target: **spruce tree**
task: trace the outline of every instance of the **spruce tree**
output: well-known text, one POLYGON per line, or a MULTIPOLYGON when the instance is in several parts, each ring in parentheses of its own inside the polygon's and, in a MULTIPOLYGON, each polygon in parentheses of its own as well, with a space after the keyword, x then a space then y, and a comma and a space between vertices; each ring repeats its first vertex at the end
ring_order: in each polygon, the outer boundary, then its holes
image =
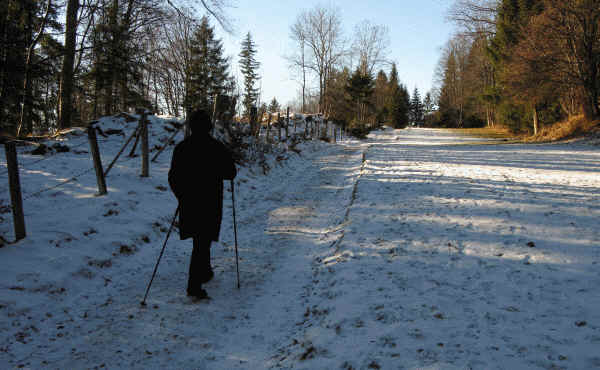
POLYGON ((357 68, 348 81, 346 86, 346 90, 355 104, 355 123, 360 124, 366 123, 367 118, 369 115, 372 105, 370 99, 374 91, 374 82, 372 77, 367 73, 363 73, 360 68, 357 68))
POLYGON ((409 117, 408 119, 410 98, 407 90, 399 81, 397 69, 395 63, 392 65, 392 69, 390 73, 389 86, 389 100, 390 124, 395 128, 403 128, 408 125, 409 117))
POLYGON ((388 86, 389 82, 386 73, 382 70, 380 70, 376 78, 375 83, 374 99, 376 120, 377 124, 380 124, 388 121, 389 117, 389 105, 388 86))
POLYGON ((280 110, 280 105, 276 98, 274 97, 270 103, 268 107, 268 111, 272 113, 277 112, 280 110))
POLYGON ((215 96, 223 94, 227 87, 229 79, 227 71, 229 67, 228 60, 223 55, 223 50, 222 41, 216 38, 214 32, 214 27, 211 27, 207 17, 203 17, 200 23, 195 30, 191 43, 190 50, 190 63, 187 71, 186 96, 184 104, 188 113, 197 109, 203 109, 208 112, 212 111, 215 96))
POLYGON ((416 125, 420 124, 423 120, 423 103, 422 105, 420 94, 417 87, 414 88, 413 94, 410 101, 410 118, 413 124, 416 125))
POLYGON ((242 74, 244 77, 244 88, 242 100, 242 104, 244 108, 244 116, 249 118, 251 109, 256 103, 258 96, 258 90, 255 85, 259 78, 258 74, 258 70, 260 63, 256 61, 255 56, 256 52, 256 46, 252 39, 250 32, 248 32, 241 45, 242 49, 239 55, 240 59, 239 63, 242 74))

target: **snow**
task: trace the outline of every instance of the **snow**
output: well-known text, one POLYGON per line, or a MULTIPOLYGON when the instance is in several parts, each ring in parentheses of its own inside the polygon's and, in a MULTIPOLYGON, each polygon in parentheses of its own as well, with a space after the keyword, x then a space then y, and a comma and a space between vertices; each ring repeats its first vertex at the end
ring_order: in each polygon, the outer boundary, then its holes
MULTIPOLYGON (((266 157, 271 171, 264 175, 261 165, 240 166, 235 189, 241 288, 237 290, 230 191, 226 192, 221 240, 212 247, 215 278, 205 286, 212 301, 192 303, 185 294, 191 242, 171 236, 144 309, 140 304, 177 204, 166 183, 172 146, 150 165, 150 178, 140 178, 141 157, 120 159, 107 177, 108 195, 99 197, 93 170, 58 188, 32 195, 91 168, 86 137, 73 133, 60 142, 77 149, 47 156, 47 161, 26 153, 27 147, 18 148, 28 238, 0 249, 0 363, 3 368, 171 368, 252 369, 276 367, 310 369, 422 368, 426 369, 501 368, 600 368, 600 269, 600 176, 600 153, 597 146, 573 143, 533 145, 511 144, 460 136, 445 130, 413 129, 374 131, 366 141, 345 140, 334 145, 312 140, 298 145, 299 153, 280 148, 266 157)), ((100 127, 122 129, 124 134, 99 137, 104 166, 115 156, 136 123, 104 118, 100 127)), ((7 185, 0 185, 0 235, 13 240, 7 185)), ((170 118, 151 118, 151 148, 171 135, 165 128, 170 118)), ((7 164, 0 161, 0 174, 7 164)))

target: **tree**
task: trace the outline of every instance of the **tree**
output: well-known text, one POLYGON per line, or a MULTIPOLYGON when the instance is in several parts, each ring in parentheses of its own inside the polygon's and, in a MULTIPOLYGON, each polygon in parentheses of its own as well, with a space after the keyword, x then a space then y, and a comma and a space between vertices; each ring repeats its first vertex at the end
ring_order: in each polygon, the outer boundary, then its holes
POLYGON ((268 111, 272 113, 280 111, 280 105, 276 98, 274 96, 268 107, 268 111))
POLYGON ((212 111, 215 97, 223 93, 226 88, 226 84, 229 76, 227 72, 229 67, 228 60, 223 55, 223 50, 222 41, 216 38, 214 34, 214 28, 210 26, 209 22, 207 17, 203 17, 196 28, 190 41, 189 60, 186 79, 186 97, 185 101, 186 111, 188 114, 197 109, 202 109, 209 112, 212 111))
POLYGON ((405 86, 400 83, 398 76, 397 68, 394 62, 390 73, 389 86, 389 102, 390 122, 393 127, 398 129, 406 127, 409 122, 409 116, 410 96, 405 86))
POLYGON ((388 63, 387 56, 389 49, 389 31, 387 27, 383 26, 374 25, 367 21, 363 21, 355 27, 354 40, 352 48, 353 52, 358 58, 358 64, 363 74, 373 75, 376 69, 388 63))
POLYGON ((389 118, 389 82, 385 71, 381 70, 380 69, 375 80, 375 84, 373 96, 373 100, 375 111, 375 120, 377 124, 387 122, 389 118))
MULTIPOLYGON (((600 118, 600 4, 593 0, 569 0, 560 2, 545 2, 546 10, 538 16, 533 17, 528 27, 522 42, 516 47, 516 57, 524 64, 530 66, 542 80, 557 84, 567 90, 572 88, 579 92, 582 110, 586 119, 593 120, 600 118)), ((545 91, 540 91, 539 95, 543 96, 545 91)))
POLYGON ((65 39, 64 52, 61 75, 61 87, 59 111, 59 127, 64 128, 71 126, 72 100, 74 77, 74 72, 75 52, 77 32, 77 15, 79 8, 79 0, 68 0, 66 12, 65 39))
POLYGON ((461 28, 460 34, 463 36, 480 37, 493 37, 496 31, 496 17, 500 0, 456 0, 449 11, 448 18, 461 28))
POLYGON ((373 78, 368 74, 363 73, 360 68, 357 68, 349 79, 346 86, 346 90, 353 102, 355 107, 355 123, 359 125, 364 125, 367 121, 372 105, 369 100, 374 91, 374 85, 373 78))
POLYGON ((345 53, 342 36, 341 17, 338 8, 326 8, 318 5, 301 16, 305 22, 303 35, 307 46, 311 53, 311 59, 308 65, 310 69, 314 71, 318 78, 319 84, 319 112, 325 113, 324 98, 327 92, 327 84, 330 79, 330 75, 345 53))
POLYGON ((346 90, 347 83, 351 76, 350 70, 346 67, 345 67, 340 70, 335 70, 331 72, 327 85, 329 86, 325 98, 325 102, 328 107, 330 107, 329 118, 344 127, 354 119, 354 104, 350 96, 346 90))
POLYGON ((417 87, 415 87, 410 102, 410 115, 412 123, 416 125, 422 123, 424 116, 424 112, 420 94, 417 87))
POLYGON ((53 21, 56 17, 56 9, 51 0, 47 0, 44 8, 42 3, 34 0, 27 0, 16 6, 17 15, 20 16, 15 21, 24 23, 16 27, 22 29, 23 37, 20 45, 25 51, 20 62, 23 65, 22 70, 22 83, 20 93, 20 102, 19 123, 16 131, 17 137, 25 133, 32 133, 35 110, 37 103, 34 88, 36 79, 41 76, 40 71, 41 61, 38 54, 39 50, 38 45, 47 37, 46 30, 47 26, 57 25, 53 21))
POLYGON ((438 85, 439 93, 438 102, 440 114, 444 119, 444 125, 451 127, 463 127, 464 123, 466 105, 469 97, 467 93, 469 82, 467 76, 469 51, 471 46, 468 38, 457 36, 448 41, 444 49, 436 71, 436 84, 438 85))
POLYGON ((245 38, 242 42, 242 49, 239 55, 240 59, 239 63, 242 74, 244 77, 244 87, 242 104, 244 108, 244 114, 246 117, 250 117, 251 108, 256 105, 256 103, 258 96, 258 90, 255 85, 259 78, 257 71, 260 65, 260 63, 256 61, 255 56, 256 52, 256 46, 252 39, 250 32, 248 32, 245 38))
POLYGON ((287 57, 288 62, 290 67, 293 71, 297 71, 300 75, 301 93, 301 111, 306 112, 306 99, 307 79, 308 65, 306 53, 306 34, 307 30, 306 26, 307 22, 307 12, 302 12, 297 18, 296 22, 290 27, 290 38, 295 45, 296 51, 287 57))

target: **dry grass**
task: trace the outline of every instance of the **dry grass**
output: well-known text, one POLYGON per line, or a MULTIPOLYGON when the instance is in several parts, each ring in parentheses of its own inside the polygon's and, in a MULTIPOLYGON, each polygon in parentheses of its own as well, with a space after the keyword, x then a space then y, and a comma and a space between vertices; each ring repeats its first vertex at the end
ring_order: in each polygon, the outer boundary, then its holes
POLYGON ((506 128, 502 127, 486 127, 482 128, 476 128, 454 129, 445 129, 454 132, 459 135, 472 137, 503 140, 501 139, 514 139, 514 135, 511 134, 506 128))
POLYGON ((583 115, 578 115, 564 121, 559 122, 547 127, 543 127, 537 135, 525 139, 526 142, 548 142, 585 137, 590 136, 600 135, 600 120, 592 121, 591 122, 584 119, 583 115))

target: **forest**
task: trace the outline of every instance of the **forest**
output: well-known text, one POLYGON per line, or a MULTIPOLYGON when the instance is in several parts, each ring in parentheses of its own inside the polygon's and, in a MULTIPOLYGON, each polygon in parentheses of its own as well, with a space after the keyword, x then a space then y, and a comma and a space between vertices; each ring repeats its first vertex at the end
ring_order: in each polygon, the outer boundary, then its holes
POLYGON ((454 3, 448 17, 458 25, 460 31, 445 45, 436 72, 436 98, 438 109, 428 118, 429 124, 450 127, 503 126, 513 131, 536 135, 543 127, 557 122, 576 119, 592 122, 600 118, 600 0, 569 0, 565 1, 547 0, 490 0, 482 1, 460 0, 454 3))
MULTIPOLYGON (((443 46, 435 75, 434 87, 430 92, 411 91, 399 80, 396 63, 389 59, 389 27, 365 21, 356 25, 351 36, 344 35, 340 8, 319 5, 299 12, 289 30, 290 51, 285 56, 291 77, 299 83, 298 99, 292 110, 305 113, 320 113, 332 121, 360 132, 385 124, 397 128, 413 125, 433 127, 503 127, 515 133, 535 134, 544 126, 578 117, 592 123, 600 117, 600 2, 596 0, 456 0, 448 11, 448 20, 456 25, 457 33, 443 46)), ((0 3, 0 127, 3 135, 18 136, 45 134, 73 126, 83 126, 97 118, 143 107, 158 113, 184 117, 191 109, 212 107, 216 96, 227 95, 237 102, 238 120, 250 121, 253 110, 260 116, 283 108, 276 97, 262 97, 255 44, 249 31, 240 41, 239 62, 226 55, 214 27, 230 32, 231 26, 227 13, 227 2, 220 0, 201 1, 196 9, 185 1, 152 0, 7 0, 0 3), (238 62, 243 80, 233 74, 233 64, 238 62)))

